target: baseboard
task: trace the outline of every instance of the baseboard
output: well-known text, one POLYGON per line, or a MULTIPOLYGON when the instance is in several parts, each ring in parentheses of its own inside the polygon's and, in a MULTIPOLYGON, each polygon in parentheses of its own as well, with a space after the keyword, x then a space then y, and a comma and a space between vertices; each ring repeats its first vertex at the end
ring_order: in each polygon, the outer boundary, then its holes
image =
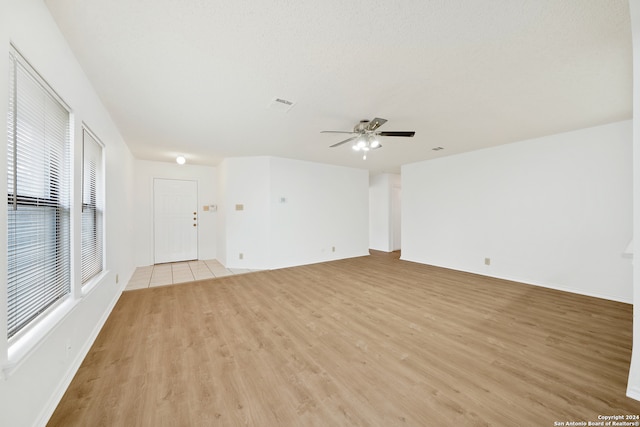
POLYGON ((448 266, 444 266, 435 264, 431 264, 401 257, 400 259, 404 261, 413 262, 453 270, 497 279, 510 281, 528 285, 541 287, 560 291, 597 298, 629 304, 633 304, 634 301, 614 296, 602 294, 564 287, 553 284, 546 284, 523 280, 519 278, 487 274, 487 273, 461 269, 448 266))
MULTIPOLYGON (((56 389, 36 420, 34 426, 45 427, 58 405, 93 344, 120 297, 122 293, 123 289, 119 290, 92 331, 90 335, 70 365, 68 370, 61 380, 59 385, 56 389)), ((121 288, 125 287, 121 284, 121 288)))
MULTIPOLYGON (((293 264, 285 263, 287 264, 281 264, 271 263, 268 270, 273 270, 285 268, 290 268, 308 265, 337 261, 354 258, 362 257, 371 255, 368 248, 365 252, 354 252, 347 255, 341 255, 328 258, 326 257, 320 257, 316 259, 307 259, 303 261, 299 261, 293 264)), ((230 267, 224 266, 231 269, 235 267, 230 267)))
POLYGON ((536 283, 532 282, 526 282, 514 279, 504 278, 504 280, 517 281, 517 282, 551 289, 566 292, 607 300, 623 303, 629 304, 633 304, 632 300, 628 300, 615 296, 608 295, 592 292, 586 292, 582 290, 575 289, 552 285, 536 283))
POLYGON ((635 387, 630 387, 628 388, 626 393, 627 397, 640 401, 640 387, 637 387, 633 386, 635 387))

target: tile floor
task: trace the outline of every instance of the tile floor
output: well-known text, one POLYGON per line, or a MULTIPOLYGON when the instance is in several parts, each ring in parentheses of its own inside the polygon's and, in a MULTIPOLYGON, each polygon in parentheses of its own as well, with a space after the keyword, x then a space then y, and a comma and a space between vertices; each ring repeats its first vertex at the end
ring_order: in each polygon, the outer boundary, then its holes
POLYGON ((192 281, 246 273, 253 271, 245 269, 226 268, 216 260, 192 261, 161 264, 135 268, 135 272, 126 286, 125 290, 131 290, 159 286, 181 283, 192 281))

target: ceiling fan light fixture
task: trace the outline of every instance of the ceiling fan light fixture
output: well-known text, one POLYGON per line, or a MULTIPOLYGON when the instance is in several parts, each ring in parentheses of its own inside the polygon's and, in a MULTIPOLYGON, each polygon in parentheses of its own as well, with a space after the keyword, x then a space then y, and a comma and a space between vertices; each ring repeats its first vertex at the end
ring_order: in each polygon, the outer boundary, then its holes
POLYGON ((331 145, 330 148, 337 147, 352 141, 352 149, 357 152, 363 152, 362 160, 366 160, 368 152, 382 147, 380 142, 378 136, 401 137, 413 137, 416 131, 378 131, 378 128, 387 122, 387 119, 375 118, 371 121, 367 120, 361 120, 353 129, 353 131, 344 131, 324 130, 320 133, 334 133, 355 135, 344 140, 331 145))

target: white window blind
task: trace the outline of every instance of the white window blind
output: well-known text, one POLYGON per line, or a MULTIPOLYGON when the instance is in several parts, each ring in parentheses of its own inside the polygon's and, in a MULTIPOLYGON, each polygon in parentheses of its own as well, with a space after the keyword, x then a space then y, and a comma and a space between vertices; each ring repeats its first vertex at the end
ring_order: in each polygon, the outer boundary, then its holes
POLYGON ((83 134, 83 185, 81 233, 81 275, 83 284, 103 270, 103 175, 102 146, 90 132, 84 129, 83 134))
POLYGON ((69 179, 70 114, 64 104, 20 55, 13 48, 10 53, 10 76, 7 159, 8 228, 7 269, 8 314, 7 318, 8 338, 13 336, 64 297, 70 294, 69 179))

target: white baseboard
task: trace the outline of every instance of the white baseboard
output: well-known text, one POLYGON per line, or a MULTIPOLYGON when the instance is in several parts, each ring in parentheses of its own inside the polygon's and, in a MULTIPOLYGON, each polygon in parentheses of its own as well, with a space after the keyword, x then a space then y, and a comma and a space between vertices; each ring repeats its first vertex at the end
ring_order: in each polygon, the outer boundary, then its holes
POLYGON ((626 393, 627 397, 640 401, 640 387, 637 387, 633 386, 635 387, 630 387, 628 388, 626 393))
POLYGON ((520 283, 522 284, 541 287, 555 290, 577 294, 592 297, 614 301, 629 304, 633 304, 633 301, 615 296, 602 294, 593 292, 586 292, 582 290, 569 288, 553 284, 539 283, 523 280, 515 277, 511 277, 489 274, 486 272, 481 272, 469 270, 465 270, 453 267, 434 264, 430 264, 425 262, 408 259, 401 256, 400 260, 433 266, 483 276, 520 283))
POLYGON ((62 378, 58 386, 36 420, 35 426, 45 427, 58 405, 93 344, 120 297, 122 293, 124 285, 121 285, 121 289, 117 293, 93 329, 90 335, 70 365, 66 373, 62 378))

